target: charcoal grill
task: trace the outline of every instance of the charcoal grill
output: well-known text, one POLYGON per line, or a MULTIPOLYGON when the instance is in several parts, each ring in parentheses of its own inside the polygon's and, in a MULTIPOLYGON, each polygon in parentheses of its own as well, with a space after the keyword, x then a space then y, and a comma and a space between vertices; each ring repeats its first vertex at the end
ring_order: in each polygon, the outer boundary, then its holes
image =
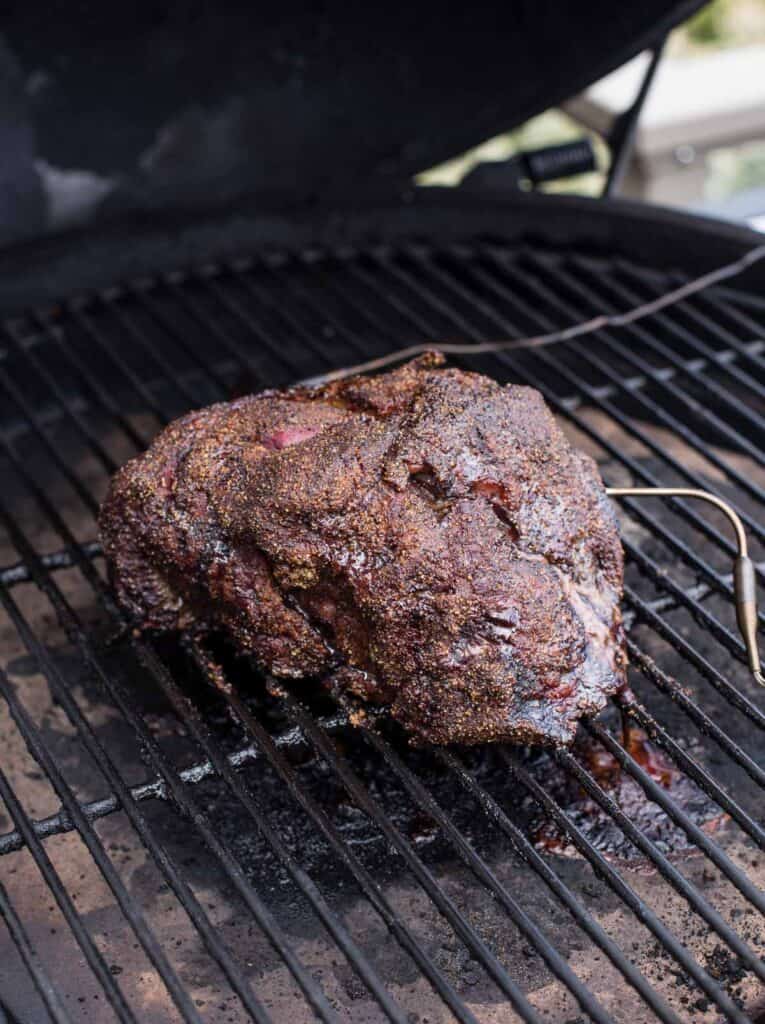
MULTIPOLYGON (((386 715, 334 702, 317 682, 277 684, 219 639, 135 634, 111 598, 94 518, 112 472, 184 410, 270 386, 288 385, 422 343, 472 344, 548 334, 599 317, 599 327, 549 346, 455 355, 456 364, 540 389, 573 441, 596 457, 607 487, 708 490, 737 510, 762 584, 765 403, 765 263, 745 260, 762 238, 731 226, 619 201, 411 188, 412 174, 568 96, 646 45, 658 56, 665 31, 699 4, 589 5, 588 12, 541 0, 467 18, 439 4, 430 18, 409 6, 351 19, 333 5, 296 5, 290 20, 228 4, 220 16, 181 2, 160 16, 138 4, 116 33, 104 5, 48 6, 43 32, 24 4, 7 23, 20 68, 54 68, 56 89, 24 82, 0 51, 8 82, 21 81, 0 121, 5 176, 16 200, 1 216, 0 283, 0 900, 0 1024, 63 1022, 439 1022, 765 1022, 764 693, 751 674, 733 610, 735 540, 721 511, 686 499, 620 498, 618 506, 628 568, 625 600, 631 691, 598 719, 584 724, 571 750, 413 749, 386 715), (33 156, 54 168, 85 165, 120 183, 87 224, 54 238, 44 212, 33 156), (726 264, 738 271, 637 319, 620 316, 726 264), (166 146, 188 123, 200 127, 205 161, 166 146), (251 195, 260 126, 279 143, 251 195), (313 109, 343 111, 336 131, 315 136, 313 109), (212 111, 211 121, 178 118, 190 103, 212 111), (159 132, 161 161, 138 161, 159 132), (218 172, 217 206, 203 203, 218 172), (282 197, 284 152, 293 180, 282 197), (279 139, 282 123, 301 138, 279 139)), ((645 90, 612 132, 617 180, 645 90)))
MULTIPOLYGON (((685 275, 586 247, 534 244, 478 236, 436 243, 403 236, 385 244, 268 250, 249 258, 146 278, 9 318, 4 323, 0 381, 4 394, 2 541, 3 759, 0 911, 4 920, 0 996, 18 1020, 221 1020, 757 1020, 764 990, 762 793, 765 713, 734 623, 730 566, 736 548, 722 516, 695 503, 623 499, 622 531, 629 564, 626 598, 633 693, 622 713, 646 733, 691 794, 666 786, 611 713, 585 726, 582 745, 552 753, 508 749, 411 751, 385 716, 360 717, 305 684, 278 687, 220 644, 135 635, 112 604, 93 519, 111 471, 182 410, 254 388, 279 385, 433 338, 472 342, 552 331, 595 314, 626 309, 675 287, 685 275), (606 754, 639 793, 642 812, 627 806, 599 766, 606 754), (556 841, 539 842, 550 824, 556 841)), ((765 303, 736 278, 639 321, 545 349, 461 357, 465 366, 538 387, 578 444, 595 453, 609 486, 700 486, 736 507, 760 559, 765 303)))

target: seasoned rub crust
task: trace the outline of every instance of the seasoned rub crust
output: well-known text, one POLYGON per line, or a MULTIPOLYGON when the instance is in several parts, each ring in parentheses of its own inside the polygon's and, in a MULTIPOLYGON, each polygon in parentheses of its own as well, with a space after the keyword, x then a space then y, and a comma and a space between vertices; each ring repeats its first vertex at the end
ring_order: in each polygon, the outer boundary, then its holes
POLYGON ((441 367, 442 359, 433 353, 377 378, 356 378, 314 389, 268 392, 193 412, 165 428, 148 450, 116 473, 101 512, 101 532, 117 599, 143 626, 159 629, 224 630, 271 673, 282 677, 332 676, 336 686, 387 705, 418 742, 569 742, 582 715, 598 712, 623 681, 625 663, 620 608, 623 560, 615 519, 592 459, 571 448, 539 394, 531 388, 499 384, 481 375, 441 367))

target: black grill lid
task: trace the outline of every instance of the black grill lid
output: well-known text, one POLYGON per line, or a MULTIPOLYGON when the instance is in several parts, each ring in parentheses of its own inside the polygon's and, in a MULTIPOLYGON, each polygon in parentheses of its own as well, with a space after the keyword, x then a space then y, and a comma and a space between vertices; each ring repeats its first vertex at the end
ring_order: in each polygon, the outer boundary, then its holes
POLYGON ((0 48, 0 197, 0 241, 84 222, 97 212, 217 204, 244 193, 284 191, 294 200, 323 199, 371 185, 397 187, 415 174, 561 101, 620 64, 699 8, 699 0, 572 4, 558 0, 520 0, 498 4, 405 3, 372 5, 296 0, 274 4, 204 5, 192 0, 166 4, 123 5, 117 18, 111 4, 59 3, 12 3, 3 24, 7 49, 0 48))

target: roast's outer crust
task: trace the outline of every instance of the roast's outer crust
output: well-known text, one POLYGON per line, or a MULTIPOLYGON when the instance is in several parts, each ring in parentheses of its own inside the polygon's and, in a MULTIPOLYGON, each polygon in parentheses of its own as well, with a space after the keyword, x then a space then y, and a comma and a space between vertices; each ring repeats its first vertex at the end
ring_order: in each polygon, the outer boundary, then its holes
POLYGON ((265 393, 201 409, 170 424, 147 450, 116 473, 99 517, 103 542, 117 599, 146 628, 226 631, 236 644, 278 677, 332 676, 336 684, 370 699, 389 703, 396 717, 418 742, 569 742, 581 716, 598 712, 624 681, 625 661, 620 609, 623 557, 614 514, 592 459, 572 449, 537 391, 442 367, 439 356, 427 356, 376 378, 357 378, 320 388, 265 393))

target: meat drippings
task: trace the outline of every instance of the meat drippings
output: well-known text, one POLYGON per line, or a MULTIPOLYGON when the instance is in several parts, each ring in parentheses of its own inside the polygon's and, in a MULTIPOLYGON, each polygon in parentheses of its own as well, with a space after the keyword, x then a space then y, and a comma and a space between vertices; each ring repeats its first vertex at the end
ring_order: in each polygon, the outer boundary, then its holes
MULTIPOLYGON (((674 823, 659 805, 651 801, 642 787, 611 753, 590 735, 578 737, 573 749, 576 759, 589 773, 598 785, 647 839, 660 844, 662 849, 679 853, 695 849, 685 832, 674 823)), ((649 866, 640 852, 624 834, 610 814, 552 759, 544 772, 546 789, 589 842, 609 859, 623 860, 649 866)), ((716 831, 728 820, 713 801, 707 798, 651 740, 644 731, 632 722, 622 733, 622 747, 692 821, 706 831, 716 831)), ((580 855, 568 834, 536 809, 533 813, 536 823, 532 825, 535 845, 548 853, 571 857, 580 855)))

